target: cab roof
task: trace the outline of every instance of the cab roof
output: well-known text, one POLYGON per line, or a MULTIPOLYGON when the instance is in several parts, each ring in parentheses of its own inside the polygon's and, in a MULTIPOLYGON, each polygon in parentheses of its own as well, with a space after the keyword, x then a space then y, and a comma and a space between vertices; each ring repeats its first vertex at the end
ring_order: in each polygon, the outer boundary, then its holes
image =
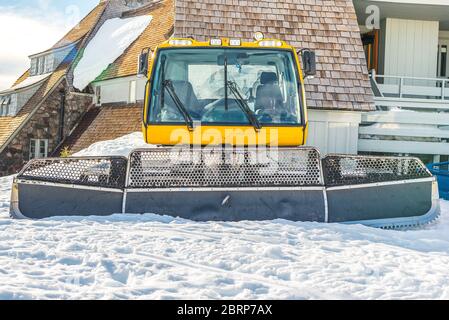
POLYGON ((190 38, 173 38, 164 42, 158 47, 159 49, 163 48, 182 47, 188 48, 189 47, 206 47, 214 48, 219 47, 242 48, 268 48, 272 49, 274 48, 288 50, 295 50, 295 48, 284 41, 276 39, 264 39, 256 40, 252 42, 245 42, 239 39, 225 38, 213 38, 207 41, 198 41, 194 39, 190 38))

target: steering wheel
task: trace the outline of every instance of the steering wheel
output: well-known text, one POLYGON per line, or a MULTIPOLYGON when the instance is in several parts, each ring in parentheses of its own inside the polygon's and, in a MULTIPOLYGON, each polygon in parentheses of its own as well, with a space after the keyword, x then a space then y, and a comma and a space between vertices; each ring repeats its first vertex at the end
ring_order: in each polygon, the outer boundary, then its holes
POLYGON ((205 107, 205 112, 203 113, 201 121, 204 122, 215 123, 219 122, 236 123, 248 123, 248 120, 243 112, 239 107, 234 99, 228 99, 228 110, 225 109, 225 97, 210 104, 205 107))

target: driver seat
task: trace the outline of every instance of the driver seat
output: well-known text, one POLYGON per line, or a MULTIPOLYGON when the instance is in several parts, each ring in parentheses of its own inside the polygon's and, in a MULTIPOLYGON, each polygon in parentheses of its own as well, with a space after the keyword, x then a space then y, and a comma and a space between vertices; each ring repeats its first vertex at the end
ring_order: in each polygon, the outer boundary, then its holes
POLYGON ((257 89, 256 94, 255 111, 257 114, 266 110, 271 110, 281 108, 283 104, 283 99, 281 90, 278 84, 278 75, 274 72, 262 72, 260 78, 260 84, 257 89))
MULTIPOLYGON (((177 80, 172 81, 175 92, 190 114, 195 120, 200 117, 199 112, 200 114, 200 103, 193 89, 192 85, 189 81, 177 80)), ((169 107, 169 109, 174 110, 178 110, 175 103, 169 94, 166 91, 165 98, 165 105, 169 107)), ((179 111, 174 111, 177 113, 179 111)))

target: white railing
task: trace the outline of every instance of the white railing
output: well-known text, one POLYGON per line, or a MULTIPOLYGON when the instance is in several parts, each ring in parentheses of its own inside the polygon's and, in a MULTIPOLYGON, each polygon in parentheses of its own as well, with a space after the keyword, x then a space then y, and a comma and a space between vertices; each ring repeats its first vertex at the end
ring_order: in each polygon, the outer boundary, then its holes
POLYGON ((372 72, 370 75, 373 88, 376 98, 417 99, 432 100, 449 101, 449 79, 445 78, 436 78, 414 77, 401 76, 379 75, 372 72))
POLYGON ((362 124, 359 128, 359 135, 358 152, 398 153, 408 154, 449 155, 449 111, 449 79, 378 75, 372 73, 371 78, 377 111, 367 112, 362 115, 362 124))

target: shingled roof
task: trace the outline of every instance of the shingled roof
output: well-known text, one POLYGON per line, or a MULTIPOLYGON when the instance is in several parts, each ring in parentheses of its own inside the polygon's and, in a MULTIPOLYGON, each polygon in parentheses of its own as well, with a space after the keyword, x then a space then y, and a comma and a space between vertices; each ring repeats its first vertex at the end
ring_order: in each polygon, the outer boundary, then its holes
POLYGON ((297 48, 308 48, 316 50, 318 75, 313 79, 308 79, 306 87, 309 108, 364 111, 373 110, 374 105, 359 28, 352 0, 258 0, 254 1, 244 0, 176 0, 175 34, 178 38, 192 36, 199 40, 206 40, 212 37, 230 37, 241 38, 247 41, 252 41, 255 31, 262 31, 267 38, 276 38, 285 40, 297 48))
MULTIPOLYGON (((77 127, 66 140, 61 147, 67 147, 74 153, 86 148, 95 142, 115 139, 124 135, 141 130, 141 111, 143 107, 141 104, 123 104, 121 105, 115 105, 103 106, 100 108, 96 107, 87 112, 77 127), (131 121, 124 122, 123 119, 127 119, 131 121)), ((137 9, 125 12, 122 17, 125 18, 133 16, 150 15, 154 18, 149 25, 136 40, 126 49, 124 53, 107 68, 95 81, 99 81, 135 75, 137 74, 137 59, 143 48, 154 48, 161 43, 169 38, 173 34, 175 11, 175 0, 160 0, 143 6, 137 9)), ((59 153, 60 150, 56 150, 55 155, 59 153)))
POLYGON ((130 133, 136 132, 141 130, 141 124, 140 119, 142 111, 143 105, 139 104, 119 104, 92 108, 85 114, 78 125, 71 134, 64 142, 61 146, 61 149, 56 150, 55 155, 56 157, 62 149, 67 147, 72 153, 78 152, 88 147, 94 143, 101 141, 112 140, 121 137, 130 133), (131 120, 133 121, 124 121, 124 119, 131 120))
POLYGON ((106 4, 105 2, 100 2, 97 6, 73 28, 61 39, 51 48, 56 49, 67 45, 75 42, 79 40, 85 36, 95 25, 103 12, 105 8, 106 4))
POLYGON ((139 9, 129 11, 125 13, 124 18, 135 15, 151 15, 153 18, 150 24, 130 47, 95 80, 99 81, 134 75, 138 73, 137 59, 139 55, 144 48, 154 48, 161 43, 166 40, 171 36, 173 29, 175 12, 174 11, 174 0, 164 0, 160 1, 156 1, 139 9))
POLYGON ((29 119, 51 93, 54 89, 63 79, 70 64, 71 60, 66 60, 49 76, 36 92, 20 110, 16 116, 12 117, 0 117, 0 152, 6 146, 6 142, 12 138, 17 129, 29 119))
MULTIPOLYGON (((0 117, 0 152, 6 146, 6 142, 13 138, 14 135, 17 131, 33 114, 51 93, 54 89, 64 78, 79 48, 79 43, 72 51, 48 78, 42 83, 37 91, 20 110, 16 116, 0 117)), ((56 49, 77 42, 82 39, 85 35, 89 33, 96 24, 104 11, 106 3, 101 1, 94 9, 73 28, 49 50, 56 49)), ((29 77, 29 70, 27 70, 16 80, 13 86, 20 84, 29 77)))
MULTIPOLYGON (((107 3, 101 2, 91 11, 73 28, 63 37, 51 48, 43 52, 46 52, 51 50, 60 48, 76 42, 82 39, 85 35, 89 33, 94 26, 95 26, 103 12, 107 3)), ((13 86, 18 85, 29 77, 29 68, 14 82, 13 86)))

